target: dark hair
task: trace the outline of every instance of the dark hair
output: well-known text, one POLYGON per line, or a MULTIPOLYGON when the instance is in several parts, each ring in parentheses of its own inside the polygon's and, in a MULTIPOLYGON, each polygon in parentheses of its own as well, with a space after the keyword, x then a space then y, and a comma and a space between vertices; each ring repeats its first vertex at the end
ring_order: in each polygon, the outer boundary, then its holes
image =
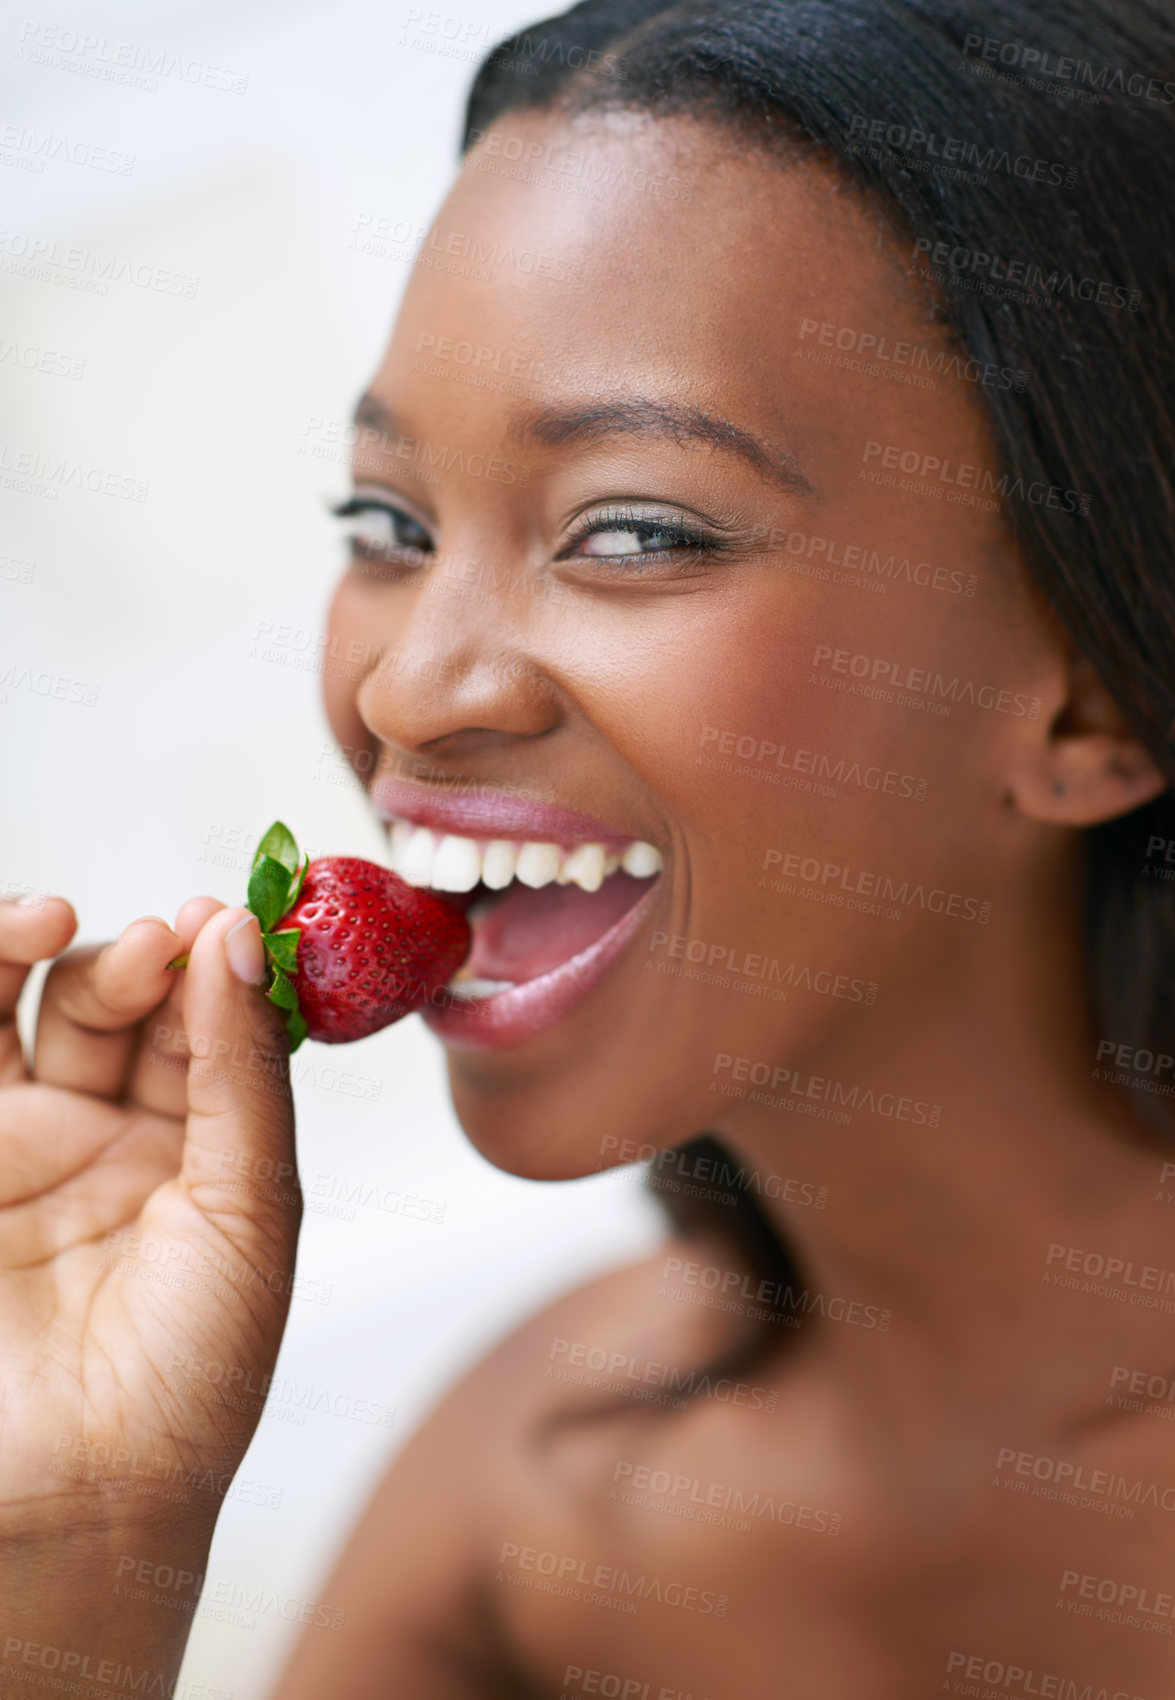
MULTIPOLYGON (((1169 314, 1175 299, 1175 250, 1170 213, 1175 176, 1175 22, 1148 0, 586 0, 560 16, 520 32, 494 50, 478 69, 468 102, 463 149, 510 110, 618 108, 706 117, 787 154, 810 149, 849 176, 921 253, 941 260, 948 279, 928 302, 973 359, 1026 374, 1025 389, 983 387, 1002 475, 1010 533, 1038 591, 1107 686, 1169 780, 1175 783, 1175 515, 1169 471, 1173 440, 1169 314), (1024 287, 994 284, 1010 268, 1024 287)), ((1150 850, 1175 844, 1175 796, 1169 788, 1153 802, 1086 832, 1086 923, 1091 972, 1091 1016, 1101 1037, 1157 1056, 1175 1053, 1175 888, 1150 850)), ((1135 1101, 1166 1128, 1152 1073, 1132 1074, 1135 1101)))

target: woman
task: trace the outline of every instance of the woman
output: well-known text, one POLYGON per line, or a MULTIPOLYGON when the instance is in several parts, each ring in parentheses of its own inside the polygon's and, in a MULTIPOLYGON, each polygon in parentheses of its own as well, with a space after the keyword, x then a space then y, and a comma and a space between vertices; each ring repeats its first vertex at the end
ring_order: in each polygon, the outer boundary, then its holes
MULTIPOLYGON (((474 82, 462 172, 433 233, 448 252, 529 260, 413 274, 389 348, 359 408, 349 567, 333 602, 332 631, 374 655, 362 682, 327 679, 330 719, 389 827, 391 859, 414 883, 477 889, 475 951, 453 1001, 426 1018, 447 1048, 456 1109, 479 1151, 516 1174, 559 1180, 648 1154, 673 1221, 663 1249, 539 1314, 454 1390, 393 1465, 322 1595, 343 1617, 310 1625, 276 1696, 510 1696, 1153 1696, 1171 1693, 1175 1367, 1166 1116, 1171 1060, 1172 637, 1167 205, 1175 67, 1170 23, 1150 4, 787 0, 593 0, 497 49, 474 82)), ((9 1029, 4 1118, 4 1425, 0 1526, 5 1692, 76 1681, 81 1692, 172 1691, 190 1615, 112 1596, 128 1564, 200 1578, 218 1508, 255 1425, 170 1373, 185 1350, 264 1374, 273 1364, 288 1302, 299 1206, 262 1179, 294 1155, 281 1038, 259 992, 261 941, 246 913, 195 898, 174 925, 140 920, 105 952, 62 955, 48 975, 31 1062, 9 1029), (139 1280, 148 1244, 174 1277, 139 1280)), ((57 900, 0 913, 9 1010, 28 964, 63 952, 75 923, 57 900)))

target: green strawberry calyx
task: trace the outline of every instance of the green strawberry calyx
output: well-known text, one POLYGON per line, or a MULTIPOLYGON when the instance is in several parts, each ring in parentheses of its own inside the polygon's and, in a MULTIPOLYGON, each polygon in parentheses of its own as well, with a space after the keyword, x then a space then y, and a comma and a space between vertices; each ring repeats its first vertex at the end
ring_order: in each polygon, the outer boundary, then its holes
POLYGON ((253 859, 248 886, 246 906, 259 920, 269 970, 265 994, 284 1014, 292 1054, 307 1036, 307 1024, 299 1009, 297 992, 290 977, 296 972, 296 960, 301 928, 274 930, 281 919, 296 903, 305 879, 309 859, 300 853, 294 837, 285 824, 277 820, 263 836, 253 859))
MULTIPOLYGON (((252 861, 245 906, 259 920, 268 971, 265 995, 283 1012, 292 1055, 309 1033, 291 977, 296 971, 301 928, 274 929, 297 901, 306 876, 308 858, 300 853, 294 837, 284 823, 276 821, 263 836, 252 861)), ((166 965, 170 970, 186 966, 189 958, 185 953, 166 965)))

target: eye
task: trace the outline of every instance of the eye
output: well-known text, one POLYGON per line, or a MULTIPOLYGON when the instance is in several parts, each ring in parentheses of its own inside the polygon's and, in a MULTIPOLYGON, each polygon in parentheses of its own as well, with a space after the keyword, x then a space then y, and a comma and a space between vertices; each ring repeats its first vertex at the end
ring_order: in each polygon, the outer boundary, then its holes
POLYGON ((623 527, 616 526, 588 533, 575 553, 590 556, 621 556, 663 551, 691 541, 683 531, 657 522, 634 522, 623 527))
POLYGON ((644 571, 646 567, 638 564, 678 566, 687 562, 695 562, 706 553, 714 553, 724 548, 724 540, 680 519, 614 508, 586 516, 577 523, 572 539, 558 559, 566 561, 589 560, 628 563, 626 571, 644 571))
POLYGON ((334 506, 330 509, 335 517, 357 521, 348 533, 353 559, 360 562, 382 562, 407 567, 419 567, 432 548, 432 541, 425 527, 408 513, 385 498, 359 492, 334 506))

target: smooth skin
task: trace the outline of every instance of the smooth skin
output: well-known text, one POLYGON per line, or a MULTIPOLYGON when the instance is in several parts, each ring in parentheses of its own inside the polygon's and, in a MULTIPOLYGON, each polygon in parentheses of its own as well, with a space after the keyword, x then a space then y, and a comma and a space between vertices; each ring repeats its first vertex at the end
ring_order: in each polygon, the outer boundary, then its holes
MULTIPOLYGON (((1040 1492, 1050 1481, 999 1457, 1055 1460, 1175 1491, 1171 1426, 1112 1403, 1114 1367, 1175 1374, 1164 1312, 1054 1283, 1056 1245, 1168 1265, 1159 1155, 1117 1092, 1096 1076, 1079 941, 1079 828, 1126 813, 1163 788, 1163 778, 1030 592, 1000 516, 871 478, 870 441, 988 468, 996 463, 976 384, 946 375, 929 391, 811 357, 811 321, 947 348, 893 235, 824 169, 806 158, 781 167, 721 130, 689 120, 512 114, 473 153, 437 220, 439 234, 551 257, 544 269, 497 264, 492 279, 416 270, 369 396, 355 485, 398 510, 403 559, 353 564, 332 606, 332 632, 376 655, 362 682, 327 679, 331 725, 359 768, 444 785, 526 788, 658 844, 666 864, 647 929, 602 985, 556 1027, 506 1051, 451 1051, 453 1099, 473 1143, 502 1168, 547 1179, 581 1175, 624 1157, 624 1141, 667 1149, 709 1127, 769 1186, 763 1203, 818 1303, 796 1329, 707 1301, 758 1280, 718 1230, 671 1234, 658 1256, 585 1287, 534 1318, 455 1389, 395 1462, 320 1595, 347 1612, 341 1632, 307 1629, 275 1700, 607 1693, 568 1667, 709 1700, 886 1700, 965 1690, 968 1658, 1050 1673, 1131 1695, 1167 1693, 1175 1664, 1167 1638, 1087 1613, 1074 1573, 1164 1591, 1172 1513, 1140 1496, 1128 1518, 1040 1492), (821 648, 924 668, 1037 705, 1033 714, 955 704, 947 717, 822 683, 821 648), (936 1124, 855 1110, 848 1125, 713 1090, 735 1076, 724 1056, 942 1107, 936 1124), (923 800, 844 782, 831 797, 712 762, 714 729, 926 781, 923 800), (770 850, 990 903, 987 923, 908 904, 898 919, 823 900, 818 879, 773 890, 770 850), (885 592, 796 571, 795 535, 872 548, 975 578, 975 596, 894 581, 885 592), (673 936, 823 972, 841 995, 794 986, 781 1002, 683 975, 673 936), (505 174, 509 138, 587 154, 614 174, 595 196, 571 193, 555 174, 505 174), (756 460, 652 423, 666 407, 701 409, 765 444, 756 460), (725 1359, 728 1373, 683 1405, 633 1394, 725 1359), (705 545, 633 548, 633 517, 706 534, 705 545), (642 429, 585 426, 584 409, 620 403, 642 429), (491 350, 492 382, 468 383, 460 346, 491 350), (624 1365, 593 1385, 572 1348, 624 1365), (669 1493, 632 1486, 642 1467, 668 1472, 669 1493), (786 1179, 827 1188, 822 1206, 783 1186, 786 1179)), ((177 936, 135 925, 105 962, 65 958, 41 1010, 58 1116, 87 1124, 147 1071, 127 1068, 177 936), (118 1072, 69 1008, 123 1032, 118 1072)), ((133 1325, 102 1340, 121 1373, 118 1421, 185 1455, 217 1452, 189 1402, 157 1419, 133 1325)), ((226 974, 217 915, 197 917, 184 1016, 193 1031, 261 1023, 260 999, 226 974)), ((245 1329, 241 1290, 192 1314, 227 1361, 270 1367, 284 1316, 271 1305, 245 1329)), ((184 1145, 179 1090, 166 1120, 115 1219, 173 1197, 184 1145)), ((276 1156, 293 1138, 284 1099, 226 1087, 224 1130, 276 1156)), ((233 1235, 262 1234, 272 1267, 292 1267, 295 1215, 234 1193, 233 1235)), ((57 953, 69 929, 2 910, 14 963, 57 953)), ((90 1624, 94 1642, 149 1646, 166 1631, 149 1619, 90 1624)), ((200 1532, 154 1508, 155 1551, 198 1548, 200 1532)), ((42 1174, 41 1236, 54 1236, 73 1182, 42 1174)), ((36 1145, 18 1083, 5 1141, 36 1145)), ((28 1540, 53 1522, 39 1502, 8 1520, 28 1540)), ((63 1633, 64 1609, 43 1591, 34 1630, 63 1633)), ((92 1238, 109 1224, 106 1170, 86 1224, 92 1238)), ((186 1136, 202 1150, 198 1097, 186 1136)))
POLYGON ((286 1316, 302 1204, 293 1189, 275 1206, 270 1188, 240 1180, 291 1149, 292 1123, 284 1032, 257 989, 264 961, 256 920, 204 897, 185 903, 173 928, 154 916, 133 923, 115 944, 59 955, 77 930, 71 906, 53 898, 0 906, 0 1358, 4 1369, 0 1461, 0 1550, 6 1638, 22 1642, 0 1666, 0 1693, 19 1691, 8 1665, 19 1666, 30 1642, 163 1671, 178 1664, 190 1625, 124 1607, 114 1594, 119 1558, 130 1552, 202 1573, 216 1518, 255 1424, 189 1386, 176 1371, 177 1359, 205 1351, 225 1363, 273 1364, 286 1316), (22 1054, 14 1009, 31 964, 51 957, 31 1059, 22 1054), (177 972, 166 964, 190 949, 190 966, 177 972))

